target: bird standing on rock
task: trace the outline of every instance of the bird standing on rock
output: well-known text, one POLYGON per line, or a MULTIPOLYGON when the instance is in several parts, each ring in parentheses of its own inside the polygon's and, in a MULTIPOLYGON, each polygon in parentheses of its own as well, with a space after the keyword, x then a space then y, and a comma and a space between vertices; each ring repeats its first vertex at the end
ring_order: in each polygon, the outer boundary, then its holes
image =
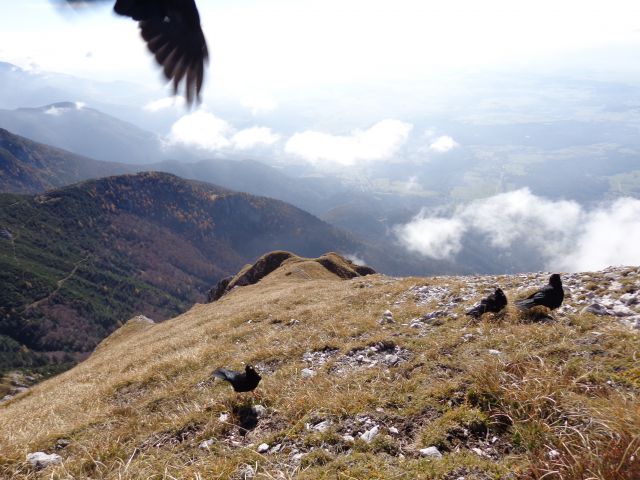
POLYGON ((525 299, 515 302, 516 305, 519 309, 524 310, 532 308, 535 306, 544 306, 552 310, 560 307, 564 298, 564 292, 561 279, 559 274, 552 274, 548 284, 525 299))
POLYGON ((258 385, 261 379, 261 377, 251 365, 246 365, 244 373, 234 371, 223 368, 217 368, 211 376, 230 382, 235 392, 248 392, 254 390, 258 385))
POLYGON ((500 311, 506 306, 508 302, 507 298, 501 288, 496 288, 494 292, 487 297, 481 300, 479 304, 466 312, 466 315, 470 316, 476 319, 480 318, 484 313, 491 312, 496 313, 500 311))
MULTIPOLYGON (((117 14, 129 17, 139 22, 140 32, 150 52, 154 55, 157 62, 163 69, 164 77, 173 83, 174 96, 176 94, 180 83, 184 81, 186 102, 190 105, 196 100, 200 102, 200 93, 204 78, 205 65, 208 60, 208 51, 206 41, 201 27, 199 14, 194 0, 116 0, 114 10, 117 14)), ((78 5, 108 1, 109 0, 65 0, 70 5, 78 5)))

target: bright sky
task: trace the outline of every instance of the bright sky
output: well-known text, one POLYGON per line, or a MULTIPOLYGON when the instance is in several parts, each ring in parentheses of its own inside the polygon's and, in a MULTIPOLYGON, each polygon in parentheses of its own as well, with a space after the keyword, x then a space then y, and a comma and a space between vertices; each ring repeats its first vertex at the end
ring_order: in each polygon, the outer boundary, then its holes
MULTIPOLYGON (((542 61, 550 65, 589 64, 589 51, 598 51, 603 58, 615 63, 616 57, 601 53, 610 48, 638 47, 640 43, 640 3, 636 0, 440 0, 200 0, 198 4, 211 53, 211 79, 218 88, 252 91, 320 87, 327 85, 391 80, 428 78, 446 69, 527 67, 542 61)), ((0 59, 25 67, 34 62, 43 69, 108 80, 157 81, 158 74, 139 39, 135 22, 109 15, 110 4, 80 14, 64 15, 48 0, 0 0, 0 59)))
MULTIPOLYGON (((316 165, 353 165, 395 157, 409 141, 420 142, 422 154, 443 154, 458 147, 457 139, 438 129, 426 136, 417 116, 435 112, 452 113, 456 104, 467 109, 483 99, 504 106, 507 114, 516 106, 527 113, 526 102, 535 102, 539 87, 519 87, 513 77, 523 78, 568 73, 578 78, 601 74, 623 81, 640 81, 640 0, 301 0, 199 0, 198 5, 210 52, 210 66, 201 110, 185 114, 173 124, 167 142, 188 144, 209 151, 268 149, 268 158, 297 157, 316 165), (516 92, 507 95, 505 85, 516 92), (471 97, 469 89, 480 90, 471 97)), ((112 1, 81 11, 61 7, 62 0, 0 0, 0 59, 20 66, 103 80, 125 80, 161 87, 160 73, 139 36, 136 22, 111 14, 112 1)), ((158 99, 143 106, 151 114, 171 108, 185 111, 159 90, 158 99)), ((566 98, 552 88, 547 105, 566 98)))

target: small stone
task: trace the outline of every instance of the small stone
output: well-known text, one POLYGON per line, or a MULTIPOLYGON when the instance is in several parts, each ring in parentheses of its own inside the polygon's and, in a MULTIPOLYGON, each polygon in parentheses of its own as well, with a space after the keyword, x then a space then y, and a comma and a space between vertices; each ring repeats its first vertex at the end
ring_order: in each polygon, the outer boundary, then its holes
POLYGON ((261 417, 265 415, 267 411, 267 408, 262 405, 258 404, 252 407, 252 409, 254 413, 257 417, 261 417))
POLYGON ((63 439, 58 439, 55 446, 57 450, 63 449, 70 445, 70 440, 62 438, 63 439))
POLYGON ((229 413, 221 413, 218 419, 219 422, 224 423, 228 422, 229 418, 229 413))
POLYGON ((391 366, 395 365, 399 362, 399 358, 397 355, 393 354, 388 354, 385 356, 384 363, 391 366))
POLYGON ((366 431, 360 435, 360 439, 367 443, 369 443, 378 435, 379 431, 379 428, 376 424, 374 427, 366 431))
POLYGON ((631 328, 633 329, 640 330, 640 315, 634 315, 636 316, 628 317, 624 318, 622 321, 631 328))
POLYGON ((442 454, 439 451, 437 447, 433 446, 425 448, 419 450, 420 455, 424 457, 442 458, 442 454))
POLYGON ((399 430, 395 427, 394 428, 393 426, 389 428, 389 432, 393 434, 399 434, 399 430))
POLYGON ((502 353, 501 351, 493 349, 489 349, 488 352, 491 355, 501 355, 502 353))
POLYGON ((470 333, 462 335, 462 340, 466 342, 467 342, 474 338, 474 335, 470 333))
POLYGON ((268 444, 267 443, 263 443, 258 446, 257 451, 259 453, 266 453, 269 449, 270 448, 268 444))
POLYGON ((316 374, 316 372, 314 370, 307 368, 303 369, 302 368, 301 375, 304 378, 310 378, 315 376, 316 374))
POLYGON ((271 448, 270 453, 277 453, 281 450, 282 446, 282 444, 278 444, 271 448))
POLYGON ((36 452, 27 454, 26 461, 30 463, 33 467, 39 469, 43 469, 51 465, 62 463, 62 456, 55 454, 47 454, 43 452, 36 452))
POLYGON ((639 291, 635 293, 627 293, 622 295, 619 300, 628 306, 634 305, 640 303, 640 291, 639 291))
POLYGON ((589 313, 600 316, 608 315, 609 313, 606 307, 598 302, 595 302, 590 305, 582 309, 581 313, 589 313))
POLYGON ((350 443, 355 441, 355 438, 351 435, 346 434, 348 435, 343 435, 342 439, 344 440, 342 441, 348 442, 350 443))
POLYGON ((547 453, 547 457, 552 460, 554 460, 560 457, 560 452, 554 449, 552 450, 551 450, 547 453))
POLYGON ((249 480, 254 478, 256 474, 256 471, 253 465, 245 464, 237 471, 238 474, 242 480, 249 480))
POLYGON ((204 450, 208 450, 215 442, 215 440, 213 439, 209 439, 200 443, 199 448, 204 450))
POLYGON ((386 324, 390 324, 395 323, 392 312, 390 310, 386 310, 383 314, 381 319, 379 322, 381 325, 386 324))
POLYGON ((609 286, 609 290, 616 291, 622 290, 624 287, 624 285, 618 281, 617 280, 612 282, 611 283, 609 286))
POLYGON ((488 456, 484 451, 479 448, 472 448, 471 450, 479 456, 485 457, 488 456))
POLYGON ((302 453, 297 453, 292 456, 292 461, 296 462, 294 463, 299 463, 304 456, 304 454, 302 453))
POLYGON ((626 306, 621 304, 617 304, 613 306, 612 311, 615 316, 620 317, 632 316, 636 314, 633 310, 626 306))
POLYGON ((331 421, 329 420, 325 420, 311 427, 315 430, 320 432, 324 432, 328 430, 331 425, 331 421))

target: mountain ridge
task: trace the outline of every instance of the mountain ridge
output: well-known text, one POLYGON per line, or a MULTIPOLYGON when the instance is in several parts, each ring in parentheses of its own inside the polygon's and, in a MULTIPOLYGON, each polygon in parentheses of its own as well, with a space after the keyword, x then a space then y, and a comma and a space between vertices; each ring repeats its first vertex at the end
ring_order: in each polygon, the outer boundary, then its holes
MULTIPOLYGON (((87 181, 34 196, 0 194, 0 224, 3 234, 0 238, 0 281, 5 287, 0 294, 0 335, 35 352, 63 351, 78 354, 90 351, 99 340, 135 312, 157 320, 168 318, 205 299, 207 291, 219 280, 261 255, 265 246, 297 251, 312 257, 331 250, 356 251, 365 247, 344 233, 297 208, 280 201, 236 192, 200 182, 187 181, 166 173, 146 172, 87 181)), ((20 351, 14 342, 12 352, 20 351)))

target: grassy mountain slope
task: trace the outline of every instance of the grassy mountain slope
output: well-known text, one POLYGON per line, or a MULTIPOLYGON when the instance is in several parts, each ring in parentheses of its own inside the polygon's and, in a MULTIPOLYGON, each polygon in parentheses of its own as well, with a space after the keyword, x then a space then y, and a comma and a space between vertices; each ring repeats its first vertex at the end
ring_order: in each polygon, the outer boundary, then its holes
MULTIPOLYGON (((234 272, 261 254, 265 248, 294 250, 313 256, 329 250, 354 251, 362 247, 356 241, 305 212, 279 201, 233 192, 214 186, 180 179, 169 174, 141 173, 86 182, 36 196, 0 194, 0 333, 3 337, 6 364, 15 358, 18 366, 27 362, 17 354, 25 348, 37 352, 47 352, 51 360, 60 359, 64 352, 78 354, 89 351, 103 338, 136 312, 158 320, 169 318, 205 299, 207 291, 220 279, 234 272)), ((39 356, 36 365, 44 362, 39 356)))
POLYGON ((25 193, 38 193, 51 189, 66 186, 84 180, 118 174, 135 172, 135 167, 122 164, 98 161, 40 143, 35 142, 0 128, 0 192, 25 193))
POLYGON ((285 264, 256 284, 235 289, 215 303, 197 306, 175 319, 156 325, 140 320, 131 321, 101 343, 93 355, 74 369, 40 384, 0 406, 0 471, 10 478, 256 478, 459 479, 563 478, 636 479, 640 471, 640 384, 637 358, 640 336, 613 317, 578 312, 592 301, 636 293, 640 287, 640 271, 636 268, 564 276, 568 294, 565 306, 543 323, 509 308, 505 313, 473 323, 462 313, 499 283, 512 301, 547 280, 547 274, 489 277, 393 278, 377 275, 340 281, 319 270, 317 261, 285 264), (254 396, 235 394, 226 383, 209 378, 216 366, 241 367, 243 362, 254 364, 264 377, 254 396), (58 452, 64 463, 37 473, 24 460, 29 451, 58 452), (419 449, 436 446, 443 458, 421 456, 419 449), (380 323, 389 309, 395 323, 380 323), (367 431, 372 438, 368 442, 360 436, 367 431))

